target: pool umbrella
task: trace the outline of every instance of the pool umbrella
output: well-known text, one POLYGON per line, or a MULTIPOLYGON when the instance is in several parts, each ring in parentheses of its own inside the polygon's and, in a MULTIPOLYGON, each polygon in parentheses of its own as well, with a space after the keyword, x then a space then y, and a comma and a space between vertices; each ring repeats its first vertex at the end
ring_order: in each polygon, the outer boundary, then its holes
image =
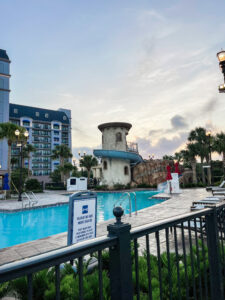
POLYGON ((10 189, 9 186, 8 182, 9 182, 8 178, 8 174, 7 172, 4 176, 3 183, 3 190, 9 190, 10 189))
POLYGON ((167 168, 167 175, 166 180, 169 181, 167 180, 172 180, 171 171, 171 167, 169 165, 165 168, 167 168))
POLYGON ((179 173, 177 174, 180 175, 179 167, 179 163, 177 161, 175 164, 175 173, 179 173))

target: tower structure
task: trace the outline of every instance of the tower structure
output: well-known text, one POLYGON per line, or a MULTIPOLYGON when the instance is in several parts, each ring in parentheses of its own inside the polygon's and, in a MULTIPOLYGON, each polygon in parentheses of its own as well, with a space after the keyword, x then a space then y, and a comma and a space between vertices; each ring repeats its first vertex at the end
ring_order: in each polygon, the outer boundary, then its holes
POLYGON ((125 185, 131 182, 131 165, 142 161, 142 157, 138 153, 137 144, 135 143, 128 144, 126 139, 127 135, 132 126, 130 123, 118 122, 113 122, 109 123, 100 124, 98 128, 102 133, 102 149, 98 149, 94 150, 94 155, 102 159, 101 174, 101 178, 102 184, 105 184, 112 189, 115 184, 121 184, 125 185))
MULTIPOLYGON (((10 61, 8 56, 5 50, 0 49, 0 123, 8 122, 9 120, 9 97, 10 91, 9 87, 10 83, 10 61)), ((7 166, 8 148, 7 141, 5 140, 0 140, 0 175, 4 175, 7 171, 7 166)))

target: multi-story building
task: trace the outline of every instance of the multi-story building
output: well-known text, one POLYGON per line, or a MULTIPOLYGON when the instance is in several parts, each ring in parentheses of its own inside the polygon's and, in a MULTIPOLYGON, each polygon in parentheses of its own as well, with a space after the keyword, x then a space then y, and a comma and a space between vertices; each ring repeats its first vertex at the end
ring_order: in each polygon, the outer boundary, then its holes
MULTIPOLYGON (((5 50, 0 49, 0 123, 9 122, 9 121, 24 127, 28 130, 29 134, 28 143, 32 144, 36 149, 36 151, 30 154, 30 157, 25 159, 25 166, 29 168, 32 172, 32 176, 34 176, 40 180, 45 182, 49 180, 49 175, 59 164, 59 160, 51 160, 52 151, 56 145, 65 144, 71 149, 72 145, 71 140, 71 111, 66 109, 50 110, 46 109, 15 104, 9 104, 9 98, 10 90, 9 86, 10 82, 10 60, 5 50)), ((7 172, 8 154, 8 149, 7 140, 0 140, 0 190, 2 189, 3 177, 7 172)), ((12 147, 12 157, 19 158, 19 147, 18 149, 15 143, 12 147)))
MULTIPOLYGON (((7 122, 9 121, 9 97, 10 91, 9 87, 10 71, 10 61, 8 56, 5 50, 0 49, 0 123, 7 122)), ((8 149, 7 140, 0 140, 0 189, 1 189, 3 182, 3 175, 8 172, 7 171, 7 163, 8 149)))
MULTIPOLYGON (((9 103, 9 121, 13 123, 26 128, 29 133, 28 143, 33 145, 36 149, 36 151, 30 154, 30 157, 25 159, 25 166, 29 168, 32 172, 32 175, 38 177, 39 180, 47 182, 50 174, 59 164, 59 160, 55 160, 51 159, 52 151, 56 145, 65 144, 71 149, 71 111, 66 109, 52 110, 9 103)), ((19 149, 15 145, 12 148, 12 157, 18 157, 19 153, 19 149)))

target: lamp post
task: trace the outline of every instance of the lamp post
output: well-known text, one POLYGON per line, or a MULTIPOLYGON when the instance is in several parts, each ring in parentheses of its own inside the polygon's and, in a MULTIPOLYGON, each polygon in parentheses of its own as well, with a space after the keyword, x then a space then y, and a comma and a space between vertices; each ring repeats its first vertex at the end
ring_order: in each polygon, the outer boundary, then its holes
POLYGON ((219 62, 219 65, 224 76, 224 83, 218 86, 220 87, 218 88, 220 93, 225 93, 225 51, 223 50, 221 50, 221 51, 217 53, 217 57, 219 62))
POLYGON ((212 165, 211 150, 211 132, 209 129, 206 133, 207 138, 208 136, 208 140, 209 156, 210 172, 210 183, 208 184, 212 184, 213 180, 212 171, 212 165))
POLYGON ((18 201, 22 201, 22 171, 23 165, 22 167, 23 157, 23 146, 27 143, 28 135, 29 137, 29 132, 27 130, 23 133, 22 133, 17 129, 15 132, 15 133, 17 140, 17 147, 21 148, 20 149, 20 168, 19 185, 19 190, 18 201))

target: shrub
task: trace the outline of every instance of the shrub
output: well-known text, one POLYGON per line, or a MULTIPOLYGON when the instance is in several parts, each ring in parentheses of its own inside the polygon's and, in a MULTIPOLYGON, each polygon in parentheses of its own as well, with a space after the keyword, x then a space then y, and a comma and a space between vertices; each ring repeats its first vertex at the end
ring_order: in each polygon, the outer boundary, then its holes
POLYGON ((100 190, 104 191, 108 190, 108 185, 96 185, 95 188, 96 190, 100 190))
POLYGON ((116 190, 121 190, 125 189, 125 185, 119 183, 115 183, 117 184, 114 184, 113 189, 116 190))
POLYGON ((36 179, 28 179, 25 184, 27 192, 28 191, 35 191, 35 192, 39 191, 43 191, 43 189, 41 183, 36 179))

